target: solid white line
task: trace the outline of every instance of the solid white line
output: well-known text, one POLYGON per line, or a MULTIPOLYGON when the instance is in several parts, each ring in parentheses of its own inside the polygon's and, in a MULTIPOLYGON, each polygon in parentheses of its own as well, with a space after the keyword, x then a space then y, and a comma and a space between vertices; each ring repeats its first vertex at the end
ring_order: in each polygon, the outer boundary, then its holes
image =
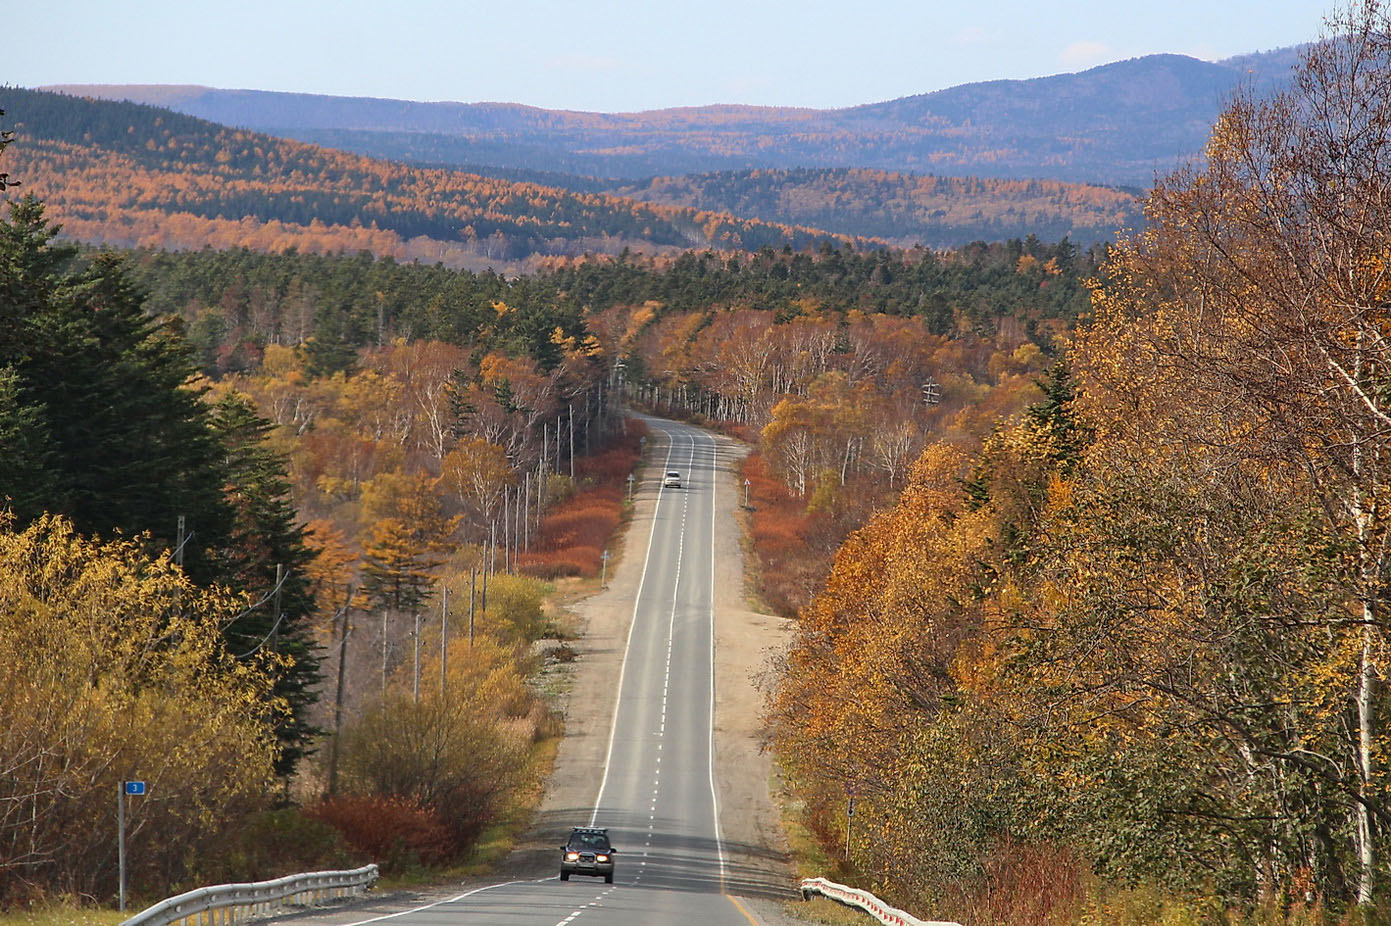
POLYGON ((541 883, 554 879, 548 878, 529 880, 516 880, 479 887, 452 897, 416 907, 347 924, 341 926, 361 926, 418 912, 446 904, 454 903, 479 893, 501 887, 518 884, 541 883))
POLYGON ((716 570, 715 547, 715 526, 716 522, 719 450, 718 440, 711 437, 713 455, 711 484, 710 593, 709 633, 710 659, 709 742, 708 746, 709 778, 714 814, 715 839, 719 861, 721 893, 725 892, 727 880, 727 866, 721 831, 715 772, 715 705, 716 683, 715 652, 715 578, 716 570))
MULTIPOLYGON (((637 623, 639 607, 649 565, 661 501, 664 490, 663 480, 658 479, 658 497, 653 508, 651 528, 641 576, 636 596, 617 687, 611 722, 611 730, 600 785, 596 795, 594 809, 588 825, 595 826, 609 774, 617 728, 618 717, 623 690, 624 679, 631 649, 634 629, 637 623)), ((669 433, 664 432, 668 441, 668 451, 664 461, 663 472, 668 469, 674 444, 669 433)))

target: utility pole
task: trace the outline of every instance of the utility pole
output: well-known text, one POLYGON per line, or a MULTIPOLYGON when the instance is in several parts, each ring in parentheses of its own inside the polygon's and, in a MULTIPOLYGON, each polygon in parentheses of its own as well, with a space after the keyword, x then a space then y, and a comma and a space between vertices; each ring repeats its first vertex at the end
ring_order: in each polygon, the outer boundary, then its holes
POLYGON ((482 617, 486 620, 488 594, 489 572, 484 571, 481 593, 480 609, 482 617))
POLYGON ((387 681, 388 655, 388 642, 387 638, 388 628, 388 611, 384 608, 382 614, 381 645, 382 645, 381 656, 381 690, 383 697, 386 693, 387 681))
POLYGON ((440 690, 442 699, 446 692, 448 640, 448 604, 449 590, 447 586, 442 586, 441 628, 440 667, 440 690))
POLYGON ((339 750, 339 739, 341 733, 348 639, 351 628, 349 617, 353 593, 353 588, 349 584, 345 603, 340 613, 343 621, 340 635, 334 713, 334 721, 333 738, 330 752, 328 793, 331 796, 336 794, 339 750))
POLYGON ((273 592, 273 623, 270 635, 270 647, 272 652, 278 652, 278 635, 281 618, 281 588, 284 576, 284 565, 277 563, 276 568, 275 586, 273 592))
POLYGON ((420 669, 420 640, 421 616, 418 610, 414 613, 414 656, 413 679, 413 703, 419 704, 420 669))

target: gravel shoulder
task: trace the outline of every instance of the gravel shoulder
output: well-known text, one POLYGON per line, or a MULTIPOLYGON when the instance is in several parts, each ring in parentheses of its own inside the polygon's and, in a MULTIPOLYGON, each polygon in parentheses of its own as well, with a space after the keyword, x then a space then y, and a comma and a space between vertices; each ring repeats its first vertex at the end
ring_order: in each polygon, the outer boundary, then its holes
MULTIPOLYGON (((759 926, 793 926, 806 922, 790 915, 785 903, 798 897, 777 807, 771 795, 772 758, 760 748, 759 734, 763 695, 755 685, 791 635, 791 621, 750 610, 744 598, 744 555, 737 512, 742 492, 737 464, 748 448, 732 439, 718 435, 720 472, 715 522, 716 588, 716 694, 715 717, 716 775, 721 830, 728 864, 727 890, 759 926)), ((587 822, 597 797, 598 781, 594 770, 603 768, 613 716, 612 683, 622 665, 658 493, 658 471, 650 465, 634 495, 634 509, 617 563, 611 563, 607 588, 569 605, 577 637, 569 643, 577 656, 568 670, 574 674, 559 702, 565 716, 565 730, 544 795, 531 828, 494 874, 485 878, 375 896, 329 910, 278 917, 282 920, 311 920, 321 926, 358 922, 408 907, 448 900, 476 887, 512 880, 540 879, 555 875, 555 850, 575 824, 587 822)))

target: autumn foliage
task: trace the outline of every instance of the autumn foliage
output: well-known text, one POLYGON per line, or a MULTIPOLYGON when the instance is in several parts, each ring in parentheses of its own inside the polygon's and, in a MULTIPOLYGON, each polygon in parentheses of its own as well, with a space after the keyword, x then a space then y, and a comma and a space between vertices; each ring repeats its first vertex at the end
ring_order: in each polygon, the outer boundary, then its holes
POLYGON ((271 779, 276 750, 273 725, 285 704, 271 699, 270 659, 236 660, 226 647, 220 628, 246 608, 246 599, 218 588, 197 589, 168 555, 150 556, 135 539, 101 542, 79 537, 65 519, 44 516, 22 531, 0 531, 0 824, 0 905, 38 901, 55 893, 105 897, 115 882, 115 861, 111 848, 112 805, 120 780, 136 776, 148 782, 150 798, 130 809, 131 884, 137 891, 156 890, 187 876, 198 854, 214 850, 209 824, 228 825, 259 806, 271 779))
POLYGON ((857 803, 846 868, 857 881, 923 916, 974 923, 1101 922, 1373 922, 1386 895, 1388 799, 1386 687, 1387 518, 1388 268, 1391 18, 1370 2, 1335 22, 1341 39, 1309 48, 1290 94, 1265 102, 1238 97, 1217 125, 1203 165, 1164 179, 1148 198, 1149 232, 1119 246, 1095 290, 1094 310, 1021 412, 1007 417, 977 445, 935 438, 915 460, 901 496, 840 547, 826 585, 799 615, 797 635, 770 703, 769 725, 786 779, 828 847, 844 847, 849 794, 857 803), (1135 913, 1107 898, 1131 887, 1135 913))
POLYGON ((635 470, 639 457, 639 441, 647 430, 639 420, 627 423, 623 436, 610 448, 577 464, 578 489, 540 521, 538 541, 519 559, 523 573, 544 578, 567 576, 596 576, 601 572, 602 558, 623 519, 627 477, 635 470))
POLYGON ((819 240, 846 241, 846 237, 692 208, 651 204, 600 193, 584 193, 454 171, 420 168, 225 127, 153 107, 70 97, 48 92, 7 88, 7 106, 20 142, 7 154, 13 174, 24 177, 23 189, 44 199, 72 237, 118 246, 184 249, 208 246, 281 252, 292 249, 321 254, 367 251, 377 256, 478 268, 507 265, 536 254, 616 253, 627 247, 666 250, 704 246, 744 249, 789 243, 800 247, 819 240))
POLYGON ((447 828, 437 817, 433 810, 407 798, 371 794, 330 797, 305 809, 306 815, 331 825, 361 857, 379 860, 386 871, 394 873, 413 866, 440 864, 457 857, 460 851, 447 828))

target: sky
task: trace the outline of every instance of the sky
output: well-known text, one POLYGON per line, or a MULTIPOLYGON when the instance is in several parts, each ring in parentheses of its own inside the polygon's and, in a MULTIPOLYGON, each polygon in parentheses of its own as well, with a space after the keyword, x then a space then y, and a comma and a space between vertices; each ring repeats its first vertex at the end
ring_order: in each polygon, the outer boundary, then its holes
POLYGON ((0 60, 0 85, 32 87, 64 83, 185 84, 418 100, 518 102, 547 108, 610 112, 725 103, 831 108, 886 100, 983 80, 1038 77, 1153 53, 1178 53, 1213 60, 1317 39, 1339 0, 836 0, 710 0, 674 2, 627 0, 488 0, 484 3, 424 0, 54 0, 21 4, 0 0, 0 30, 6 35, 0 60))

